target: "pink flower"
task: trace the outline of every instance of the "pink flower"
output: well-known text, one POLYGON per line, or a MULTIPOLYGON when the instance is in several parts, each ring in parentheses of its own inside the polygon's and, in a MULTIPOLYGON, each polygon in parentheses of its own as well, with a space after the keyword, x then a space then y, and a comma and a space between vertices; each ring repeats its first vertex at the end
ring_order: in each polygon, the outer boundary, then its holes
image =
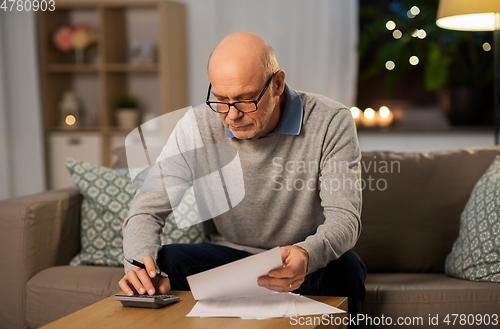
POLYGON ((72 49, 71 39, 72 33, 72 28, 68 26, 66 26, 61 28, 56 31, 53 37, 53 41, 55 45, 59 50, 64 51, 68 51, 72 49))

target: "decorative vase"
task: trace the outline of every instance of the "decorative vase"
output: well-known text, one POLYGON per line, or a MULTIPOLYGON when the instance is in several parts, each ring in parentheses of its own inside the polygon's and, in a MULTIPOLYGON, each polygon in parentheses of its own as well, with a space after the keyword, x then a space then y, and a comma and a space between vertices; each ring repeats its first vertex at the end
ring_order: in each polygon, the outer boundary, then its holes
POLYGON ((139 118, 139 113, 138 109, 126 108, 121 108, 116 111, 116 120, 118 127, 124 129, 131 130, 137 127, 139 118))
POLYGON ((77 65, 81 65, 84 64, 84 49, 75 49, 75 62, 77 65))
POLYGON ((76 95, 73 91, 68 91, 64 93, 64 94, 59 104, 60 116, 61 121, 60 123, 63 128, 75 128, 79 126, 81 120, 79 110, 79 106, 78 101, 76 95))

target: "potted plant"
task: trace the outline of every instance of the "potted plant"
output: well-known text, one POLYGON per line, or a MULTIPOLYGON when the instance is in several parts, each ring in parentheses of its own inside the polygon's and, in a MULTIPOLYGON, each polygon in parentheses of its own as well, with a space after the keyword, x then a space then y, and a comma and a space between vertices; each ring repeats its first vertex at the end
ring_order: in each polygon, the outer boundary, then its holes
POLYGON ((124 94, 116 99, 116 122, 118 127, 129 130, 133 129, 138 126, 139 116, 138 99, 130 94, 124 94))
POLYGON ((493 51, 485 51, 491 41, 491 32, 473 32, 453 31, 440 28, 435 23, 437 12, 438 1, 430 0, 415 1, 405 0, 394 0, 390 1, 362 1, 360 8, 361 28, 359 50, 360 59, 364 65, 360 69, 360 80, 367 79, 382 73, 385 78, 385 88, 388 92, 397 84, 404 83, 402 79, 421 79, 427 92, 438 92, 442 97, 442 105, 452 124, 477 124, 481 120, 486 121, 490 113, 484 113, 491 109, 493 73, 493 51), (414 70, 409 62, 411 56, 417 56, 420 70, 414 70), (393 61, 394 69, 390 70, 386 69, 386 61, 393 61), (385 25, 390 21, 394 22, 395 27, 391 29, 385 25), (413 15, 411 11, 414 5, 418 6, 413 15), (414 75, 421 74, 420 78, 414 75))

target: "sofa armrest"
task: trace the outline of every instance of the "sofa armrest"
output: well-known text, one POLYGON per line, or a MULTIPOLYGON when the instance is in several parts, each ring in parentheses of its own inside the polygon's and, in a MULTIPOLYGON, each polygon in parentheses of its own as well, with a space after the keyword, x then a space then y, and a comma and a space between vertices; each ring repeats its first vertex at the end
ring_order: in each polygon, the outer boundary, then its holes
POLYGON ((82 196, 77 188, 70 188, 61 190, 54 190, 33 195, 0 201, 0 258, 2 262, 0 269, 0 291, 10 298, 0 298, 0 323, 7 324, 7 327, 23 327, 25 323, 25 308, 26 282, 37 273, 46 268, 58 265, 68 264, 71 259, 80 250, 80 215, 82 196))

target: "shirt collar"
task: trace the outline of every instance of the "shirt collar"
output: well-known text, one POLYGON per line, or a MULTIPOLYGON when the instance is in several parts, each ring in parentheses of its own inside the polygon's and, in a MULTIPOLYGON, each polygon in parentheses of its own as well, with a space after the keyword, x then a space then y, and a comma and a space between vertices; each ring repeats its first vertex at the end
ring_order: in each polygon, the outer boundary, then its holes
MULTIPOLYGON (((301 130, 303 115, 302 101, 298 93, 289 87, 285 83, 285 93, 287 98, 286 105, 283 116, 278 125, 274 130, 267 135, 268 136, 278 133, 289 135, 299 135, 301 130)), ((225 128, 226 137, 230 138, 235 137, 231 131, 225 128)))

